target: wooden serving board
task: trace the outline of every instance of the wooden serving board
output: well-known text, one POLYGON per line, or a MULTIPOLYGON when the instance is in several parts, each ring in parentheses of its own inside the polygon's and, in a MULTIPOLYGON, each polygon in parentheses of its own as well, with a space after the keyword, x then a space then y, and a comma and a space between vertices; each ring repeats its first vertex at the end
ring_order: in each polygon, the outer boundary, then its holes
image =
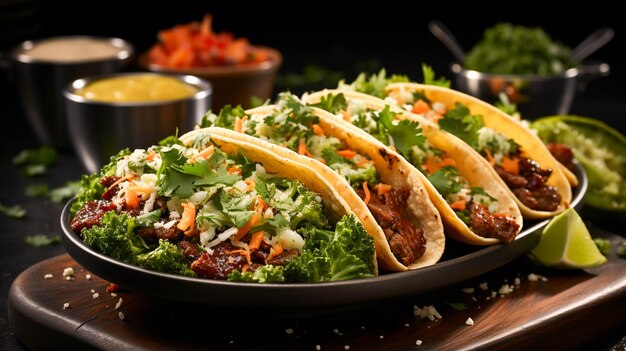
MULTIPOLYGON (((476 349, 511 350, 538 347, 542 349, 573 349, 600 338, 626 323, 626 260, 616 257, 614 248, 606 265, 585 271, 563 271, 546 269, 535 266, 524 257, 485 275, 431 294, 339 311, 311 311, 311 315, 290 315, 289 311, 277 311, 200 306, 165 300, 129 291, 118 292, 118 297, 112 297, 106 290, 109 283, 95 276, 86 279, 87 272, 67 255, 61 255, 41 262, 24 271, 14 282, 9 293, 9 320, 16 337, 32 350, 93 348, 119 350, 194 349, 297 350, 333 350, 476 349), (443 318, 432 320, 413 315, 414 305, 421 307, 433 305, 443 318), (65 267, 73 267, 75 274, 72 280, 65 280, 62 274, 65 267), (503 284, 513 285, 513 292, 504 295, 496 294, 503 284), (547 281, 528 281, 529 272, 546 277, 547 281), (114 309, 120 297, 124 299, 119 310, 114 309), (467 318, 474 320, 474 325, 466 325, 467 318), (462 288, 474 288, 474 292, 464 292, 462 288), (44 279, 45 274, 54 274, 52 279, 44 279), (123 312, 125 319, 121 320, 118 312, 123 312), (479 286, 487 282, 486 291, 479 286), (92 290, 100 295, 94 299, 92 290), (67 301, 69 309, 62 308, 67 301)), ((615 244, 625 242, 623 237, 606 234, 615 244)))

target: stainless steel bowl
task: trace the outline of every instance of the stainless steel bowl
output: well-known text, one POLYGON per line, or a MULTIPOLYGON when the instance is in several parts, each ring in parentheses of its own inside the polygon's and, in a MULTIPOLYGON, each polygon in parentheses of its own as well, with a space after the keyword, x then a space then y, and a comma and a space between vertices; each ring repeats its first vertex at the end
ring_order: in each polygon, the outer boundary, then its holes
POLYGON ((95 172, 108 163, 111 157, 124 148, 145 148, 158 142, 169 135, 173 135, 178 131, 179 135, 191 130, 211 107, 212 87, 208 81, 189 75, 171 75, 152 73, 122 73, 74 80, 63 92, 67 109, 70 138, 76 152, 87 171, 95 172), (169 76, 196 87, 198 91, 189 98, 143 102, 104 102, 92 100, 76 94, 77 90, 96 80, 121 76, 126 75, 154 75, 169 76))
POLYGON ((570 69, 560 75, 549 76, 527 75, 509 75, 491 74, 465 69, 458 64, 452 64, 451 69, 455 76, 456 88, 487 102, 493 103, 499 100, 499 94, 504 92, 511 102, 516 103, 520 112, 524 118, 533 119, 543 116, 569 113, 570 109, 578 88, 582 88, 587 81, 598 77, 608 75, 610 69, 607 63, 594 63, 570 69))
POLYGON ((105 38, 85 36, 62 37, 48 38, 35 41, 30 40, 22 43, 11 51, 8 56, 9 63, 15 74, 15 80, 19 97, 25 114, 40 143, 52 145, 61 148, 70 148, 71 144, 68 136, 65 106, 62 93, 68 84, 78 78, 93 75, 98 75, 122 71, 129 64, 134 52, 133 46, 127 41, 117 38, 105 38), (115 57, 93 60, 64 62, 34 59, 27 54, 28 50, 41 42, 56 39, 90 39, 106 42, 121 49, 115 57))

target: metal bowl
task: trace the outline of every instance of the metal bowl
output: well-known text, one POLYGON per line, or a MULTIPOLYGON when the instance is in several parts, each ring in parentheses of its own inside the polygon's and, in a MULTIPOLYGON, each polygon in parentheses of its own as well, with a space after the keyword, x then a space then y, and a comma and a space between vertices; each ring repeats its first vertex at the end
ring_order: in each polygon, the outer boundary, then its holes
POLYGON ((61 148, 71 148, 67 130, 66 112, 62 93, 67 84, 80 77, 118 72, 124 70, 130 62, 134 54, 134 48, 130 43, 122 39, 87 36, 65 36, 26 41, 14 48, 7 56, 9 65, 15 74, 15 82, 22 106, 27 118, 39 141, 43 144, 49 144, 61 148), (94 59, 61 61, 38 59, 29 56, 28 51, 40 43, 60 39, 85 39, 108 43, 112 46, 119 48, 118 54, 112 57, 94 59))
POLYGON ((208 81, 194 76, 186 75, 171 75, 155 73, 123 73, 79 79, 71 83, 63 92, 68 119, 70 138, 76 152, 86 170, 90 172, 95 172, 108 163, 111 157, 124 148, 134 149, 147 147, 157 143, 164 138, 177 133, 182 134, 193 129, 201 120, 204 114, 211 108, 212 86, 208 81), (97 80, 129 75, 144 75, 169 76, 196 87, 198 91, 188 98, 142 102, 105 102, 92 100, 76 94, 77 90, 97 80))
POLYGON ((532 75, 509 75, 485 73, 466 69, 456 62, 450 67, 455 76, 456 88, 487 102, 493 103, 499 100, 499 94, 504 92, 510 101, 517 104, 519 110, 523 117, 532 119, 544 116, 559 114, 567 114, 570 109, 578 88, 584 87, 585 83, 594 78, 608 75, 610 69, 608 64, 604 63, 589 64, 570 69, 559 75, 546 76, 532 75))

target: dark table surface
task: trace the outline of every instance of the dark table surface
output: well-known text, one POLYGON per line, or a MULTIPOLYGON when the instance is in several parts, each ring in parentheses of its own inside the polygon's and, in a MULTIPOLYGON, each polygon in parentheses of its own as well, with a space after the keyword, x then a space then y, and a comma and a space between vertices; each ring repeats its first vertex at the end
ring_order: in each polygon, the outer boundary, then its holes
MULTIPOLYGON (((38 261, 66 252, 62 244, 36 248, 26 245, 23 240, 24 236, 38 234, 61 235, 59 220, 62 205, 42 198, 25 197, 25 189, 28 184, 45 183, 52 188, 64 185, 67 181, 79 179, 83 170, 75 155, 69 150, 61 151, 58 161, 51 167, 46 175, 34 178, 29 178, 22 174, 22 169, 11 163, 11 158, 24 148, 30 148, 39 146, 24 119, 14 103, 2 104, 2 117, 5 130, 0 139, 2 150, 0 154, 0 203, 7 205, 19 204, 27 210, 27 216, 19 220, 0 215, 0 271, 2 275, 0 282, 0 301, 1 305, 0 324, 0 350, 22 350, 26 348, 13 336, 8 322, 6 301, 11 282, 25 269, 38 261)), ((573 113, 590 116, 603 120, 624 132, 626 125, 623 121, 626 116, 626 101, 596 98, 592 97, 579 97, 572 108, 573 113)), ((597 341, 590 345, 581 346, 583 350, 626 350, 626 327, 622 327, 619 331, 597 341)), ((591 226, 601 228, 623 236, 626 220, 615 217, 592 221, 591 226)), ((588 220, 587 211, 583 208, 583 217, 588 220)), ((11 100, 11 92, 6 92, 11 100)))

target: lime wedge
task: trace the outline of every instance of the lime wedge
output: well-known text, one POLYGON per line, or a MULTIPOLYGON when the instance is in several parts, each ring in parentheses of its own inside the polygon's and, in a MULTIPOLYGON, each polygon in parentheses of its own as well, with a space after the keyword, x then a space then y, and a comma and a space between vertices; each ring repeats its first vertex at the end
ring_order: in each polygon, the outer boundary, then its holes
POLYGON ((569 208, 553 218, 544 229, 538 245, 531 251, 530 255, 537 261, 543 265, 550 267, 565 268, 588 268, 598 266, 603 264, 607 261, 606 257, 602 255, 592 239, 586 226, 578 214, 573 208, 569 208))

